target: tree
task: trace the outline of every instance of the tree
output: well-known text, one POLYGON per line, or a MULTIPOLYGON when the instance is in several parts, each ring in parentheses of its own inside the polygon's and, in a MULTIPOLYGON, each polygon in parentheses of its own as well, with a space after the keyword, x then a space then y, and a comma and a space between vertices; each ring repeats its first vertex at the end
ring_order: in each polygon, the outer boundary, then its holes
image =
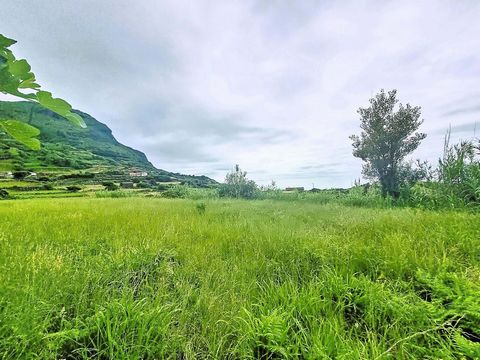
POLYGON ((82 188, 78 186, 72 185, 73 186, 68 186, 66 187, 67 191, 72 192, 72 193, 80 191, 82 188))
POLYGON ((253 180, 249 180, 246 176, 247 172, 241 170, 238 164, 236 164, 232 172, 227 173, 225 183, 220 186, 219 192, 219 196, 225 197, 244 198, 254 198, 257 194, 257 185, 253 180))
POLYGON ((396 97, 397 91, 393 90, 387 93, 382 89, 374 98, 370 99, 370 106, 366 108, 359 108, 361 136, 353 135, 349 138, 353 141, 353 155, 365 161, 362 170, 364 176, 371 179, 378 179, 381 185, 383 196, 390 195, 397 199, 399 195, 399 171, 406 156, 415 150, 427 134, 416 132, 423 122, 420 118, 421 112, 421 107, 413 107, 409 104, 396 106, 398 102, 396 97))
POLYGON ((12 175, 13 175, 14 179, 18 180, 22 180, 23 179, 30 174, 28 173, 30 172, 21 170, 19 171, 14 171, 12 175))
MULTIPOLYGON (((86 127, 85 123, 80 115, 72 112, 72 106, 64 100, 59 98, 53 98, 51 92, 40 90, 40 86, 36 81, 35 74, 31 71, 31 67, 25 59, 17 60, 9 47, 17 42, 0 34, 0 92, 6 94, 12 95, 30 101, 35 102, 65 118, 74 124, 82 127, 86 127)), ((34 150, 40 149, 40 142, 36 138, 40 132, 34 127, 26 123, 12 119, 0 120, 0 131, 2 129, 16 140, 28 147, 34 150)), ((31 122, 32 113, 31 111, 29 122, 31 122)))
POLYGON ((118 190, 119 187, 113 182, 111 181, 105 181, 101 183, 105 188, 105 190, 109 191, 113 191, 118 190))

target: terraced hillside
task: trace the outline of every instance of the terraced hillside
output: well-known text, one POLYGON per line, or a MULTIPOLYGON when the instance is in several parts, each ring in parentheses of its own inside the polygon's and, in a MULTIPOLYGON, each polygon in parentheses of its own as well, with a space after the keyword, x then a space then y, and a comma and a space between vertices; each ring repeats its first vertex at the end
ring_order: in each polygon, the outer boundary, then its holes
POLYGON ((25 122, 39 129, 42 148, 38 151, 31 150, 0 130, 0 172, 24 170, 46 173, 65 173, 83 171, 88 171, 96 173, 109 173, 120 177, 132 171, 143 172, 176 180, 188 180, 203 183, 214 183, 214 181, 204 176, 189 176, 157 169, 150 163, 145 154, 122 144, 117 141, 108 127, 88 114, 75 110, 84 120, 87 125, 86 129, 75 126, 60 116, 34 103, 28 102, 10 102, 0 101, 0 120, 16 119, 25 122))

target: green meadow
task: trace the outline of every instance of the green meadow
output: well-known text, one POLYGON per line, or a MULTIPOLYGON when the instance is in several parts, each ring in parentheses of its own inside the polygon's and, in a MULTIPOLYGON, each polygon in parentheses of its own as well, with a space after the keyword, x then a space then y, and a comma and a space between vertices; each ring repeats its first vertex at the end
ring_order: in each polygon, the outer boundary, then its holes
POLYGON ((363 208, 332 203, 322 204, 310 201, 192 199, 132 198, 87 198, 8 200, 0 202, 0 359, 283 359, 480 359, 480 215, 475 213, 392 208, 363 208))

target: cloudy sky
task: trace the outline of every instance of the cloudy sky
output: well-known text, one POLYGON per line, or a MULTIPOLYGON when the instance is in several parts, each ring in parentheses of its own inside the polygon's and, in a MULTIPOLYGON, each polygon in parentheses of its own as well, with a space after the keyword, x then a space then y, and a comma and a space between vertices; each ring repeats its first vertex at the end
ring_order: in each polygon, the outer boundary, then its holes
POLYGON ((191 174, 204 174, 222 181, 227 170, 237 163, 247 170, 251 178, 262 184, 275 180, 282 186, 349 186, 360 176, 361 162, 353 157, 348 136, 359 131, 358 107, 367 105, 369 98, 382 88, 397 89, 401 102, 422 106, 423 128, 428 137, 413 156, 434 161, 441 152, 443 135, 450 125, 455 139, 474 136, 475 123, 480 134, 480 0, 385 1, 233 0, 228 1, 148 0, 2 0, 0 11, 0 33, 19 41, 13 49, 17 57, 28 58, 42 86, 108 125, 120 142, 144 151, 156 167, 191 174))

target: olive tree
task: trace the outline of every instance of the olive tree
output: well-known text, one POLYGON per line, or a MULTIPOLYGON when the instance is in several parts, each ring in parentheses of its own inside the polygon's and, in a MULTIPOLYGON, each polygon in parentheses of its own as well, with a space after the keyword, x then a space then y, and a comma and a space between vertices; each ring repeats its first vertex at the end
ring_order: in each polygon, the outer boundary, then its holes
POLYGON ((255 182, 247 178, 247 172, 241 170, 239 165, 235 165, 235 166, 232 172, 227 173, 225 180, 225 183, 220 185, 219 192, 219 196, 223 197, 246 198, 252 198, 256 197, 258 188, 255 182))
POLYGON ((417 148, 426 135, 417 131, 423 122, 421 118, 421 107, 399 104, 396 96, 397 90, 386 92, 382 90, 370 100, 370 106, 366 108, 359 108, 361 134, 349 137, 353 142, 353 155, 365 161, 361 172, 366 178, 379 180, 383 195, 399 196, 400 173, 405 157, 417 148))

